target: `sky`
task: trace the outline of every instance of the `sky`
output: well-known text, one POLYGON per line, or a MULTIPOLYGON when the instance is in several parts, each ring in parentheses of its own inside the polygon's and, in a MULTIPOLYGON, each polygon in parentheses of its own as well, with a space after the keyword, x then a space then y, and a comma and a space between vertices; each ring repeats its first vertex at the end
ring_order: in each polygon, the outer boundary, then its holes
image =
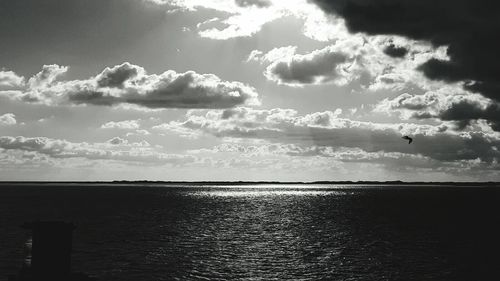
POLYGON ((0 180, 106 181, 111 180, 257 181, 386 180, 421 181, 500 181, 500 66, 496 59, 500 44, 499 4, 494 1, 444 0, 85 0, 4 0, 0 4, 0 180), (411 144, 400 137, 407 135, 414 139, 411 144))

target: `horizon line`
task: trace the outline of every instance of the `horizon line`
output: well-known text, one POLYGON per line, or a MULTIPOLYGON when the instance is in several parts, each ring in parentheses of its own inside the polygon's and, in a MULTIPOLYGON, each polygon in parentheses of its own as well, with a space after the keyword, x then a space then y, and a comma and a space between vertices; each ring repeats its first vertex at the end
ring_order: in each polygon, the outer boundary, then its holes
POLYGON ((421 184, 428 185, 433 184, 466 185, 464 184, 493 185, 499 185, 500 182, 494 181, 403 181, 399 180, 379 181, 348 181, 350 180, 344 181, 175 181, 153 180, 127 180, 81 181, 43 181, 45 180, 37 181, 0 181, 0 184, 13 183, 92 183, 96 184, 100 183, 111 184, 138 183, 161 184, 235 184, 421 184))

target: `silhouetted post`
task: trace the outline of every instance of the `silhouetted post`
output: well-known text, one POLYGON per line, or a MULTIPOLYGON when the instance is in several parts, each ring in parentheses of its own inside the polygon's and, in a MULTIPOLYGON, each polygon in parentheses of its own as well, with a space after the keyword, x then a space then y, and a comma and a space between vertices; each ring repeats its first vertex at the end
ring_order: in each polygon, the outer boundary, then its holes
POLYGON ((71 272, 72 233, 75 228, 75 224, 56 221, 39 222, 25 223, 22 227, 32 230, 32 240, 31 269, 32 273, 37 279, 44 280, 61 280, 69 277, 71 272))

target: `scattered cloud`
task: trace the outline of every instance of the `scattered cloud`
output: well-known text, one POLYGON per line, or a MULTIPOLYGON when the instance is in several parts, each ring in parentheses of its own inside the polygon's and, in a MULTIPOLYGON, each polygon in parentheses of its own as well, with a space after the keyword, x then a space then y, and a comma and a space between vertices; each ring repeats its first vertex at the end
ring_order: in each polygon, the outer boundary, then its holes
POLYGON ((486 120, 494 131, 500 131, 500 105, 496 102, 477 94, 471 94, 459 89, 454 91, 450 89, 445 88, 440 90, 427 92, 419 95, 405 93, 391 99, 387 98, 378 103, 375 108, 375 112, 384 112, 389 114, 398 113, 403 119, 436 119, 444 121, 454 121, 458 129, 464 129, 471 124, 472 121, 482 120, 486 120))
POLYGON ((333 44, 320 49, 311 51, 305 54, 296 54, 297 46, 291 46, 275 48, 266 53, 259 50, 253 50, 247 58, 247 62, 259 62, 267 65, 263 73, 270 81, 291 86, 298 86, 324 84, 335 84, 341 86, 354 83, 362 88, 373 91, 382 90, 400 90, 415 85, 423 89, 431 89, 441 87, 443 83, 430 83, 416 68, 424 62, 431 58, 446 58, 445 49, 437 49, 428 44, 416 42, 393 36, 379 36, 367 37, 360 35, 353 35, 338 40, 333 44), (405 59, 400 58, 405 55, 405 59))
POLYGON ((179 136, 190 139, 194 139, 200 137, 201 133, 197 131, 182 126, 182 122, 175 121, 171 121, 171 122, 153 126, 152 129, 153 130, 160 132, 171 132, 179 136))
POLYGON ((305 115, 298 115, 296 111, 288 109, 257 110, 246 108, 238 108, 229 110, 211 110, 203 114, 199 112, 189 112, 185 121, 176 121, 168 123, 170 127, 180 127, 180 130, 186 130, 213 135, 222 138, 258 139, 276 143, 304 145, 312 145, 320 147, 359 149, 369 153, 381 152, 388 153, 401 153, 417 155, 440 161, 455 161, 479 159, 484 162, 489 163, 499 160, 500 136, 479 131, 459 132, 444 129, 444 125, 430 125, 407 123, 394 124, 388 123, 378 123, 357 121, 338 117, 339 113, 329 111, 312 113, 305 115), (410 135, 416 140, 410 145, 400 139, 402 135, 410 135))
POLYGON ((119 137, 115 137, 107 141, 109 143, 113 145, 124 145, 128 143, 129 142, 125 139, 119 137))
MULTIPOLYGON (((189 151, 190 154, 207 157, 213 161, 219 157, 227 157, 240 160, 237 165, 244 165, 248 168, 254 168, 258 165, 272 169, 281 169, 298 171, 304 167, 310 171, 335 169, 337 171, 343 171, 347 174, 363 168, 363 176, 357 175, 358 180, 365 175, 371 171, 383 171, 382 174, 391 173, 405 173, 416 174, 423 173, 430 174, 435 173, 452 174, 457 179, 467 175, 492 172, 500 167, 497 162, 483 162, 479 158, 471 160, 441 161, 419 154, 396 152, 386 152, 382 151, 370 152, 357 148, 338 147, 275 143, 266 142, 257 144, 246 144, 227 142, 209 149, 201 149, 189 151)), ((233 163, 223 162, 227 168, 231 168, 233 163)), ((367 178, 376 177, 375 173, 367 178)), ((417 175, 416 180, 420 180, 417 175)))
POLYGON ((140 129, 141 130, 136 130, 133 132, 129 132, 125 135, 128 136, 134 136, 134 135, 138 136, 142 136, 151 135, 151 134, 148 130, 140 129))
POLYGON ((269 7, 271 4, 272 3, 268 0, 235 0, 235 2, 238 6, 243 7, 255 6, 258 7, 262 8, 263 7, 269 7))
POLYGON ((29 10, 12 3, 0 12, 0 22, 7 23, 0 33, 11 40, 5 44, 5 68, 0 68, 0 126, 9 134, 26 132, 29 136, 0 136, 0 166, 11 169, 6 176, 22 163, 40 174, 44 167, 65 167, 68 162, 93 167, 91 173, 101 173, 100 167, 126 167, 127 173, 143 165, 157 165, 156 175, 164 176, 164 165, 187 167, 184 174, 174 176, 188 178, 204 173, 215 180, 214 171, 222 178, 243 176, 269 178, 281 173, 288 179, 335 177, 343 173, 353 179, 352 168, 357 167, 378 179, 384 173, 406 177, 419 171, 415 178, 440 173, 448 179, 476 172, 474 179, 498 178, 500 154, 500 69, 494 59, 500 44, 495 36, 500 28, 497 18, 499 5, 469 0, 418 1, 314 0, 176 0, 112 1, 97 10, 102 1, 93 0, 83 6, 68 2, 54 1, 44 5, 31 0, 29 10), (188 70, 206 70, 215 59, 202 57, 212 48, 233 50, 234 60, 227 60, 208 74, 188 70), (174 69, 149 74, 144 67, 127 62, 117 65, 107 64, 123 58, 141 61, 157 71, 167 59, 174 69), (171 47, 152 43, 163 31, 168 31, 171 47), (147 54, 129 50, 130 41, 147 47, 147 54), (186 58, 202 40, 208 49, 186 58), (264 91, 266 104, 260 109, 259 90, 264 91), (410 145, 400 138, 409 134, 415 141, 410 145), (56 5, 63 6, 65 13, 54 14, 56 5), (241 65, 243 52, 250 52, 245 65, 241 65), (105 48, 91 49, 100 42, 107 43, 105 48), (49 137, 31 137, 42 130, 49 137), (52 63, 74 63, 75 69, 62 65, 52 63), (239 68, 243 71, 228 74, 228 69, 239 68), (40 71, 33 75, 35 65, 43 65, 40 71), (203 173, 193 171, 194 167, 205 169, 203 173), (276 108, 282 104, 295 109, 276 108), (258 90, 245 82, 251 80, 258 90), (178 144, 179 136, 187 139, 178 144))
POLYGON ((71 142, 64 140, 41 137, 27 137, 19 136, 15 137, 9 136, 0 136, 0 150, 13 150, 40 154, 55 159, 81 158, 89 160, 104 160, 128 162, 146 163, 158 165, 164 165, 168 164, 175 165, 181 165, 191 163, 195 161, 195 157, 189 155, 169 154, 156 151, 146 142, 130 143, 125 139, 117 137, 111 139, 104 143, 89 143, 83 142, 79 143, 71 142))
POLYGON ((111 121, 106 123, 102 125, 101 126, 102 129, 125 129, 129 130, 138 129, 140 126, 139 121, 141 120, 126 120, 122 121, 117 121, 119 122, 111 121))

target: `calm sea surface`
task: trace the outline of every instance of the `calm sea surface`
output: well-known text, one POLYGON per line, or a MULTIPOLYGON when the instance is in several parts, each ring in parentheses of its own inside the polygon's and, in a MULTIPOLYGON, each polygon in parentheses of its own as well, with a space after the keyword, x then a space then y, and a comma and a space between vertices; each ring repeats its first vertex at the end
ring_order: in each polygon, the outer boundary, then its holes
POLYGON ((24 222, 36 220, 62 220, 74 222, 77 226, 74 233, 73 270, 87 273, 104 281, 121 280, 315 280, 419 280, 500 280, 500 187, 388 186, 283 185, 223 186, 197 186, 42 184, 1 184, 0 189, 0 280, 17 271, 23 262, 23 250, 30 233, 18 226, 24 222))

